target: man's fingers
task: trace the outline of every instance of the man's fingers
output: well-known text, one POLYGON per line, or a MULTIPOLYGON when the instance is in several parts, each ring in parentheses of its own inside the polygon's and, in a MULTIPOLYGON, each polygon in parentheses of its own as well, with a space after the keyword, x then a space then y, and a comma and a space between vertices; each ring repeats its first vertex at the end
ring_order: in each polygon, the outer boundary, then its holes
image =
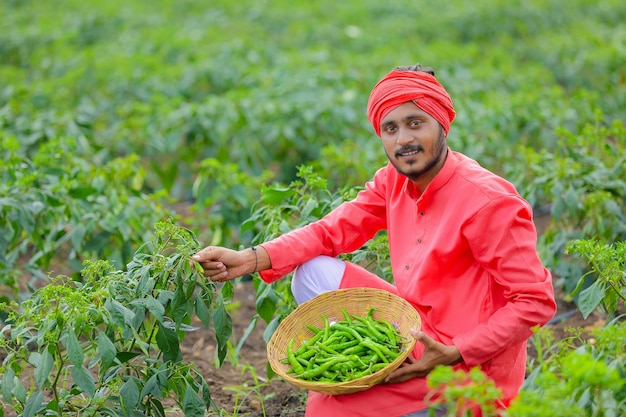
POLYGON ((425 333, 420 331, 416 329, 411 329, 410 332, 413 337, 419 342, 423 344, 426 348, 433 346, 436 342, 425 333))
POLYGON ((211 254, 215 249, 215 247, 211 246, 209 246, 202 249, 192 256, 192 260, 193 259, 199 262, 206 261, 212 259, 211 254))

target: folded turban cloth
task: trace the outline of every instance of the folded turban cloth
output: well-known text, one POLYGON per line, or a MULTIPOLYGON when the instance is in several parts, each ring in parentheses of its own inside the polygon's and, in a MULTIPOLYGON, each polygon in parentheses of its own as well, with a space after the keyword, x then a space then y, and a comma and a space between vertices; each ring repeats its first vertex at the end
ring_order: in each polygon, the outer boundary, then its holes
POLYGON ((377 135, 381 136, 381 121, 387 114, 398 106, 406 102, 412 102, 439 122, 447 136, 451 123, 456 115, 450 96, 441 84, 430 73, 397 69, 390 72, 376 84, 371 93, 368 101, 367 116, 377 135))

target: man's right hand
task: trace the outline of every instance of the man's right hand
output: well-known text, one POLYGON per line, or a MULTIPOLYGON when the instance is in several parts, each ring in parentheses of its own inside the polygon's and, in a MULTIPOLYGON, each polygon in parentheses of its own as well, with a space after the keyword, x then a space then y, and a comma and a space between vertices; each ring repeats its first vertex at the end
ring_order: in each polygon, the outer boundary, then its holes
POLYGON ((216 282, 221 282, 233 279, 254 272, 260 270, 260 259, 269 260, 267 254, 261 247, 257 247, 257 254, 250 248, 239 251, 217 246, 209 246, 194 254, 192 259, 198 262, 203 269, 203 275, 216 282))

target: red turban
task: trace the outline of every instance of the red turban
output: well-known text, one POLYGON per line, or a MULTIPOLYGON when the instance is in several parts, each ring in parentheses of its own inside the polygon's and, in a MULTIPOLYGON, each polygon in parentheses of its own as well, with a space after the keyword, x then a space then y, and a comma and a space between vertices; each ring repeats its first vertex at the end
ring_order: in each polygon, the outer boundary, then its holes
POLYGON ((401 70, 393 70, 377 83, 370 94, 367 111, 367 116, 377 135, 381 136, 381 121, 387 114, 398 106, 406 102, 412 102, 439 122, 447 136, 451 123, 456 115, 450 96, 441 84, 431 75, 425 72, 401 70))

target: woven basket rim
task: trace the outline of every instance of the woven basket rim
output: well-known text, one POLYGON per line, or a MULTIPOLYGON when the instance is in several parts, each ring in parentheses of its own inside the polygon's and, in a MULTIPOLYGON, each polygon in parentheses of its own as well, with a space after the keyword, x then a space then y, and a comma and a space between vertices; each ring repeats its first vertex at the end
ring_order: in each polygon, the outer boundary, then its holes
POLYGON ((415 308, 406 300, 386 290, 364 287, 356 287, 335 290, 323 293, 299 305, 284 319, 280 322, 267 344, 267 354, 270 365, 276 374, 288 382, 298 387, 331 395, 345 394, 365 390, 379 383, 390 373, 401 365, 412 351, 415 345, 416 341, 409 333, 406 323, 410 323, 410 328, 421 329, 421 317, 415 308), (309 315, 322 315, 321 311, 337 311, 342 308, 351 309, 358 308, 362 310, 370 307, 369 302, 382 304, 375 306, 374 314, 385 314, 403 320, 404 324, 400 332, 407 340, 400 355, 384 368, 372 374, 350 381, 331 383, 303 381, 287 374, 288 365, 284 365, 281 361, 286 355, 286 348, 287 342, 295 333, 299 333, 294 346, 294 350, 301 344, 298 338, 307 338, 302 334, 311 336, 313 332, 305 328, 298 320, 309 315), (355 301, 352 306, 348 300, 355 301))

